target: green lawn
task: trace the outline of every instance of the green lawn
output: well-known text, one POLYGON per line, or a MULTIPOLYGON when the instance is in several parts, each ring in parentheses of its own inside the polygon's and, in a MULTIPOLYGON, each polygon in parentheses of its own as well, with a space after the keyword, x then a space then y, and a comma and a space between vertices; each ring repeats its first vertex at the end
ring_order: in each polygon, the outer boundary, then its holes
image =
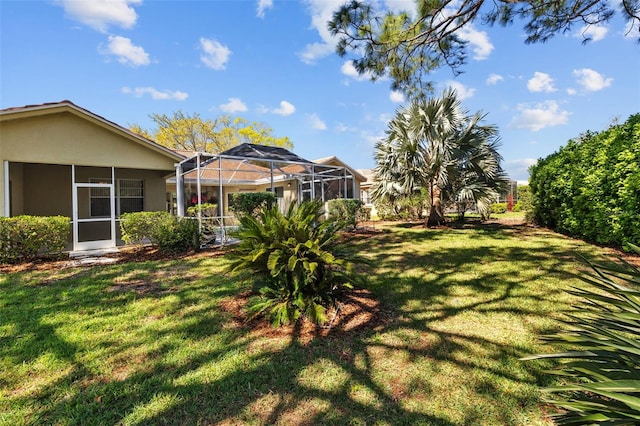
POLYGON ((176 260, 17 273, 0 275, 0 425, 41 424, 332 424, 549 425, 548 408, 541 404, 538 386, 550 380, 536 372, 537 362, 520 362, 519 357, 547 350, 536 338, 558 327, 556 320, 570 308, 571 297, 562 291, 572 285, 584 285, 574 274, 582 267, 575 255, 600 256, 604 250, 545 231, 524 227, 487 226, 429 230, 420 227, 392 226, 379 233, 352 241, 351 247, 368 258, 372 264, 358 266, 381 304, 388 321, 374 328, 362 326, 343 334, 305 341, 292 334, 256 332, 234 320, 234 313, 222 307, 247 288, 224 273, 225 257, 197 256, 176 260))

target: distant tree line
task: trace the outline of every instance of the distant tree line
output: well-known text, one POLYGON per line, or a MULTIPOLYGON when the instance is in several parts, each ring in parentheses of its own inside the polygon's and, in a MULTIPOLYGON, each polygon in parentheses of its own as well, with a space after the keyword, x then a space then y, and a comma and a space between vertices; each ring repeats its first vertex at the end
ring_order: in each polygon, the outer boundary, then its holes
POLYGON ((569 142, 558 151, 539 161, 530 168, 530 186, 533 196, 534 221, 562 233, 600 244, 611 245, 640 244, 640 114, 635 114, 622 124, 613 124, 606 130, 599 132, 588 132, 569 142))

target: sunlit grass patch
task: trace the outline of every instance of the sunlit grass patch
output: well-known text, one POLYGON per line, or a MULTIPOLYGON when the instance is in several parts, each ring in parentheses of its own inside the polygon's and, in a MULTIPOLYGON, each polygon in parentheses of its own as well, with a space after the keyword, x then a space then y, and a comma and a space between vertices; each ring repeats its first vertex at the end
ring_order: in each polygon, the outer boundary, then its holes
POLYGON ((537 385, 549 382, 519 357, 546 351, 538 336, 555 329, 574 298, 563 291, 569 287, 585 285, 575 275, 582 268, 577 252, 589 257, 602 255, 603 250, 542 230, 524 227, 471 227, 427 230, 419 226, 389 228, 351 242, 349 247, 371 263, 357 265, 387 318, 370 328, 365 322, 324 338, 302 339, 294 327, 289 335, 244 322, 234 309, 242 309, 242 303, 233 303, 246 296, 247 285, 233 280, 224 272, 228 261, 223 257, 194 256, 180 259, 140 262, 49 271, 35 270, 2 275, 0 282, 0 425, 46 424, 414 424, 457 425, 476 424, 550 425, 537 385))

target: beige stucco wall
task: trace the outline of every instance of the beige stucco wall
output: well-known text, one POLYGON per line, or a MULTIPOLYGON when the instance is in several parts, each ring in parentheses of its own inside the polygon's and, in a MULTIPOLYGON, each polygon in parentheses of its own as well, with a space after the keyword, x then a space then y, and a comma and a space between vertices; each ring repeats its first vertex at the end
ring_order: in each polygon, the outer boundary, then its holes
POLYGON ((2 147, 0 151, 3 160, 15 162, 57 164, 75 164, 97 166, 112 166, 124 168, 151 169, 164 170, 168 173, 173 170, 174 160, 122 134, 112 128, 104 127, 92 121, 68 112, 48 115, 7 120, 0 123, 0 138, 2 147))
MULTIPOLYGON (((28 164, 12 163, 10 168, 12 187, 12 215, 26 214, 35 215, 59 215, 72 216, 72 199, 71 166, 26 163, 28 164)), ((162 211, 166 210, 164 172, 148 170, 115 169, 115 179, 143 179, 145 211, 162 211)), ((76 182, 88 182, 92 178, 104 178, 107 183, 111 177, 111 168, 76 167, 76 182)), ((81 192, 79 200, 79 213, 82 218, 88 216, 89 199, 81 192)))
MULTIPOLYGON (((33 116, 2 116, 0 122, 0 167, 6 160, 10 163, 9 172, 12 190, 11 199, 11 215, 34 214, 40 215, 61 214, 71 216, 71 163, 80 166, 106 166, 102 169, 89 169, 77 167, 76 182, 87 182, 89 177, 102 177, 98 170, 106 177, 110 177, 110 166, 117 167, 116 178, 144 178, 145 210, 166 210, 164 177, 172 172, 177 159, 130 135, 116 126, 88 115, 74 113, 66 111, 33 116)), ((3 169, 0 173, 0 215, 5 215, 5 179, 3 169)))

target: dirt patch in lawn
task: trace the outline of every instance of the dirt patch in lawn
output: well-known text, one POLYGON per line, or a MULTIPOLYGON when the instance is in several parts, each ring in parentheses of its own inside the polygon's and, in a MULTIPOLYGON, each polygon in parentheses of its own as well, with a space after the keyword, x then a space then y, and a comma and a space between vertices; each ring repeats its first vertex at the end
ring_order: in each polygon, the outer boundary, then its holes
POLYGON ((78 267, 94 266, 100 264, 112 264, 138 262, 172 260, 187 258, 191 259, 201 257, 213 257, 223 255, 226 251, 219 249, 208 249, 197 252, 193 251, 182 253, 169 253, 158 250, 156 247, 146 246, 141 247, 122 247, 115 253, 110 253, 90 258, 78 258, 72 259, 68 258, 60 259, 38 258, 25 262, 13 264, 0 264, 0 273, 14 273, 30 271, 38 271, 57 270, 78 267))
POLYGON ((368 289, 354 289, 343 296, 335 309, 330 309, 327 316, 329 320, 324 325, 317 325, 305 318, 301 318, 296 324, 277 327, 273 327, 266 317, 251 317, 248 313, 248 302, 253 295, 251 291, 244 292, 235 297, 224 300, 219 306, 233 317, 233 327, 244 327, 250 329, 255 336, 277 338, 292 337, 305 344, 318 337, 334 336, 364 332, 381 329, 392 320, 393 316, 390 310, 383 309, 380 303, 368 289))

